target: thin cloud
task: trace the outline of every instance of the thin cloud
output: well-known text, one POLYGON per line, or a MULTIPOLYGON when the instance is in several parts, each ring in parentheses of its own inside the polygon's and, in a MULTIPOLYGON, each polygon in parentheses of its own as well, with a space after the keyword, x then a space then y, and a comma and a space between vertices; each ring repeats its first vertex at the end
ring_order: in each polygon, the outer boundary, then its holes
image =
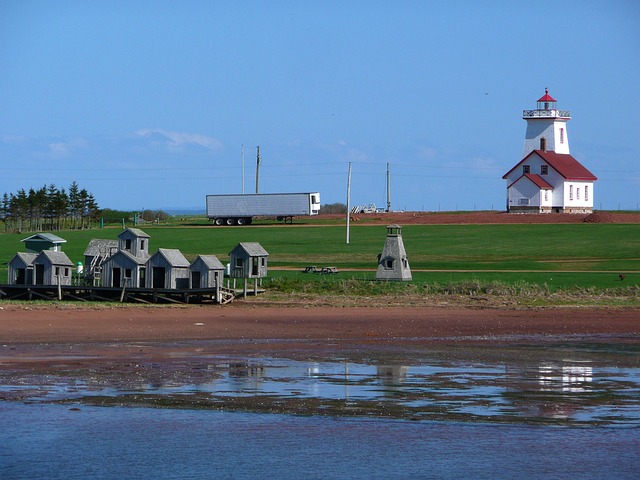
POLYGON ((162 129, 143 129, 136 132, 136 135, 141 137, 150 138, 153 145, 164 147, 171 149, 179 149, 190 146, 197 146, 211 150, 220 150, 223 146, 222 142, 212 137, 204 135, 198 134, 169 131, 162 129), (158 140, 159 136, 162 140, 158 140))

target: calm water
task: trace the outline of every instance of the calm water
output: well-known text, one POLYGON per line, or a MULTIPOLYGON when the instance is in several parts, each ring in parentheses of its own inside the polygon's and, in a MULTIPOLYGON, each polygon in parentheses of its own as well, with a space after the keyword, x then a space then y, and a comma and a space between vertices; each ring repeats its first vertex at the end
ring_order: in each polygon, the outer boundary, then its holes
POLYGON ((635 479, 640 468, 640 432, 634 427, 606 427, 588 428, 448 422, 415 422, 398 420, 256 414, 164 409, 83 407, 78 411, 70 410, 69 406, 1 402, 0 471, 2 479, 177 478, 279 479, 398 478, 451 478, 498 479, 528 478, 635 479))
POLYGON ((444 478, 503 479, 522 478, 567 479, 637 478, 640 465, 640 347, 635 342, 590 344, 561 341, 543 344, 496 348, 447 346, 438 349, 408 346, 372 350, 358 346, 313 358, 238 357, 218 355, 216 343, 194 342, 177 345, 162 362, 150 354, 153 344, 115 345, 135 353, 135 361, 107 358, 102 362, 83 362, 83 352, 68 346, 50 355, 48 371, 8 362, 0 372, 0 397, 13 401, 0 401, 0 479, 173 478, 298 478, 444 478))

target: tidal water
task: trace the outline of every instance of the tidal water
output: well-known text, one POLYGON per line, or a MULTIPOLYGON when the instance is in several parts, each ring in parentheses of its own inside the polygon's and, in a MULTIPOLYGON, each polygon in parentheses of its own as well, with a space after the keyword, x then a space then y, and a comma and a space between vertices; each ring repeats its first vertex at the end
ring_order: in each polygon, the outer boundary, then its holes
POLYGON ((506 347, 413 347, 368 349, 357 346, 350 351, 328 352, 313 358, 300 353, 290 358, 219 355, 216 343, 198 342, 176 344, 164 361, 149 353, 155 346, 141 343, 125 347, 136 353, 135 361, 107 357, 104 361, 83 361, 85 353, 66 347, 48 357, 49 368, 32 369, 30 363, 6 363, 0 371, 0 433, 0 479, 151 478, 165 479, 202 478, 242 479, 443 478, 504 479, 523 478, 566 479, 639 478, 640 457, 640 349, 634 341, 585 343, 577 341, 506 347))
POLYGON ((421 422, 387 419, 282 415, 152 408, 84 407, 74 411, 64 405, 4 403, 0 403, 0 477, 4 479, 140 479, 144 478, 165 479, 342 479, 346 478, 387 479, 455 478, 496 479, 532 478, 567 479, 637 478, 639 469, 640 433, 637 428, 611 427, 593 428, 449 422, 421 422))

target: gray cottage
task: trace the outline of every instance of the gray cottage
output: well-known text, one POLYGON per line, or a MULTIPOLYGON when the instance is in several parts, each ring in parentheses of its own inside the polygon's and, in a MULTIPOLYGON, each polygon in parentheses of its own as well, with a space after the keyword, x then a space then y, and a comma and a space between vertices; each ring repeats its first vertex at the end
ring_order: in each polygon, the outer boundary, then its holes
POLYGON ((34 268, 34 285, 71 285, 74 265, 65 253, 60 251, 45 250, 36 256, 33 262, 34 268))
POLYGON ((256 279, 266 277, 267 273, 267 263, 268 253, 258 242, 241 242, 229 253, 230 257, 230 269, 229 276, 232 278, 242 278, 247 279, 252 278, 256 279))
POLYGON ((137 257, 125 251, 120 250, 110 256, 103 262, 101 276, 102 286, 120 288, 124 286, 136 288, 145 286, 146 264, 148 257, 137 257))
POLYGON ((198 255, 198 257, 193 261, 189 267, 190 273, 190 288, 195 289, 220 287, 223 283, 225 267, 215 255, 198 255))
POLYGON ((147 287, 162 289, 184 289, 189 288, 190 272, 190 265, 188 261, 180 251, 176 249, 170 249, 160 248, 147 262, 147 269, 150 273, 147 279, 147 287))
POLYGON ((118 235, 118 246, 119 250, 127 252, 137 257, 144 257, 148 258, 149 254, 148 252, 150 236, 141 230, 136 228, 127 228, 118 235))
POLYGON ((38 254, 35 253, 20 252, 16 254, 8 264, 8 285, 33 285, 33 270, 34 268, 33 263, 38 254))
POLYGON ((58 251, 62 251, 62 244, 67 241, 56 235, 49 233, 37 233, 20 241, 26 244, 25 245, 27 252, 38 253, 45 250, 58 251))
POLYGON ((85 262, 83 268, 83 272, 85 279, 85 283, 96 286, 100 284, 102 265, 104 261, 118 250, 118 240, 96 239, 91 239, 83 254, 85 262))

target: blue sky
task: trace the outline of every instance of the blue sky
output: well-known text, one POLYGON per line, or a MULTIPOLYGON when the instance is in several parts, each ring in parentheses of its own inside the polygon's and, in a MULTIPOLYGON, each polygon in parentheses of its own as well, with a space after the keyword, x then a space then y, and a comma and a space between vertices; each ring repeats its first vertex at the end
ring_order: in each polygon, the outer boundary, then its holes
POLYGON ((524 109, 534 108, 545 87, 573 117, 567 128, 572 154, 599 178, 594 189, 594 207, 605 209, 637 209, 640 203, 640 87, 640 3, 633 1, 286 1, 74 1, 0 0, 0 194, 51 184, 66 188, 74 180, 94 194, 101 207, 122 209, 203 207, 206 194, 242 192, 241 147, 245 148, 245 193, 255 192, 256 146, 261 149, 260 192, 321 191, 322 203, 346 202, 347 165, 352 162, 352 204, 374 203, 384 207, 386 200, 386 164, 390 164, 392 210, 456 210, 505 209, 506 186, 501 176, 521 159, 526 123, 521 117, 524 109))

